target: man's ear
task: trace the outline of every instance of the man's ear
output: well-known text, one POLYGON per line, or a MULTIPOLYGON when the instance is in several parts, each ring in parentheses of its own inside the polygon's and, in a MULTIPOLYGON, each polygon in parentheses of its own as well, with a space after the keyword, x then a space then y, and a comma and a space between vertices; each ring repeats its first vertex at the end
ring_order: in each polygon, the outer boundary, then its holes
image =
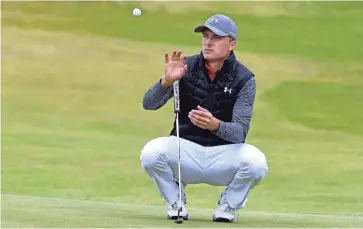
POLYGON ((230 43, 229 50, 230 48, 230 51, 234 50, 236 45, 236 41, 232 40, 230 43))

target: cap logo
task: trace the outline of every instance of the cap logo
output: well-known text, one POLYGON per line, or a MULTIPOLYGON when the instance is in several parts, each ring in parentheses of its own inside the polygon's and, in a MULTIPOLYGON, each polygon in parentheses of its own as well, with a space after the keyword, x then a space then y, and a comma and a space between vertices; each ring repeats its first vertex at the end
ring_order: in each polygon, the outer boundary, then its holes
POLYGON ((209 19, 210 24, 218 24, 219 23, 219 19, 215 17, 213 17, 209 19))

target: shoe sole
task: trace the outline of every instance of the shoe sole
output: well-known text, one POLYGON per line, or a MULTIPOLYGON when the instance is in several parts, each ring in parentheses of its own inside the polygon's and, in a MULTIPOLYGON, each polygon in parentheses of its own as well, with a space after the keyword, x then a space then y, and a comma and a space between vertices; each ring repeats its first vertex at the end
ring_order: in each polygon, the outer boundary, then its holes
POLYGON ((232 220, 230 220, 226 218, 219 218, 213 217, 213 221, 216 222, 220 222, 233 223, 234 222, 233 218, 232 220))
MULTIPOLYGON (((176 220, 178 217, 179 216, 168 216, 168 219, 176 220)), ((186 216, 182 216, 183 220, 188 220, 188 215, 186 216)))

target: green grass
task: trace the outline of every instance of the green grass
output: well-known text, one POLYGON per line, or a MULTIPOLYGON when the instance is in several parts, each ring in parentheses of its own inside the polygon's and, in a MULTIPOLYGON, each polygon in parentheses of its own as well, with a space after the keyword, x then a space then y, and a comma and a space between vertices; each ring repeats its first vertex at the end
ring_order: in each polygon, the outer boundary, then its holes
POLYGON ((318 130, 339 131, 355 134, 363 135, 362 121, 363 113, 362 105, 363 91, 363 84, 359 85, 347 85, 335 83, 299 82, 285 82, 264 94, 268 101, 277 105, 281 115, 295 122, 318 130), (286 94, 291 95, 285 97, 286 94))
MULTIPOLYGON (((362 3, 332 2, 287 3, 279 2, 234 2, 229 6, 216 2, 210 4, 183 2, 175 3, 157 2, 153 3, 67 2, 4 2, 2 6, 2 191, 2 227, 173 227, 173 223, 165 219, 165 204, 161 199, 153 182, 140 167, 139 156, 142 146, 152 138, 169 134, 173 120, 172 103, 155 112, 142 110, 142 98, 147 89, 163 75, 163 52, 181 47, 188 56, 200 51, 200 37, 191 30, 216 10, 211 6, 218 5, 235 17, 241 29, 237 57, 255 72, 258 88, 254 115, 247 141, 265 152, 269 165, 269 172, 265 180, 251 192, 247 208, 240 212, 240 221, 232 227, 357 227, 363 225, 363 199, 362 192, 363 152, 362 119, 363 115, 362 48, 362 3), (132 18, 131 11, 136 5, 145 12, 141 18, 132 18)), ((223 187, 213 187, 202 184, 187 186, 188 203, 192 219, 181 226, 191 227, 224 227, 226 224, 215 224, 209 220, 223 187)))
MULTIPOLYGON (((343 61, 363 61, 363 47, 359 43, 363 38, 363 32, 361 24, 363 17, 362 3, 340 3, 335 2, 329 3, 321 2, 312 4, 308 3, 288 3, 284 5, 278 4, 276 8, 280 8, 288 13, 270 17, 258 16, 247 14, 236 14, 236 10, 228 13, 239 25, 239 35, 241 43, 239 50, 246 50, 254 52, 280 53, 297 55, 309 58, 313 57, 319 59, 331 59, 343 61), (293 8, 292 15, 288 15, 290 8, 293 8), (340 12, 344 6, 344 13, 340 12)), ((162 9, 150 11, 145 7, 145 17, 135 18, 131 16, 131 7, 140 5, 136 3, 123 4, 115 2, 107 2, 103 3, 91 2, 66 3, 58 2, 32 2, 30 3, 16 3, 4 4, 3 8, 7 13, 15 15, 4 20, 4 25, 13 25, 31 28, 35 27, 50 30, 61 30, 131 39, 152 42, 189 45, 195 45, 200 37, 192 32, 195 27, 204 20, 203 16, 197 13, 188 13, 188 10, 176 12, 171 12, 162 9), (25 16, 15 17, 24 13, 28 15, 41 15, 41 17, 35 18, 25 16)), ((230 2, 228 8, 243 9, 247 3, 230 2)), ((221 3, 208 3, 217 8, 220 7, 221 3)), ((266 3, 266 9, 272 3, 266 3)), ((203 15, 208 16, 207 11, 203 15)))
MULTIPOLYGON (((119 203, 86 201, 80 200, 52 198, 45 198, 17 195, 5 195, 4 204, 7 210, 4 215, 8 219, 3 226, 10 227, 54 227, 54 223, 59 227, 74 227, 75 224, 79 227, 107 227, 111 228, 128 227, 137 227, 141 228, 154 227, 171 227, 175 225, 173 221, 165 219, 164 208, 156 206, 144 205, 135 205, 119 203)), ((351 215, 347 216, 341 215, 307 214, 289 214, 267 213, 255 211, 241 212, 238 220, 238 224, 229 224, 228 227, 240 227, 241 223, 246 227, 264 227, 269 224, 272 227, 303 227, 307 226, 322 227, 357 227, 363 224, 363 217, 356 215, 351 215)), ((213 213, 210 209, 191 208, 188 212, 192 215, 190 219, 177 227, 182 227, 195 228, 208 226, 212 228, 225 227, 226 224, 211 223, 210 218, 213 213)))

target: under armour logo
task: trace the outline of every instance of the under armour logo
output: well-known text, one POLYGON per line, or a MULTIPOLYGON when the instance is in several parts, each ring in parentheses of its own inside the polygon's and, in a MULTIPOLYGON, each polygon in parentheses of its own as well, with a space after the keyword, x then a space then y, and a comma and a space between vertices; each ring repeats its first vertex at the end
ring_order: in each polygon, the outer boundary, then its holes
POLYGON ((231 87, 229 90, 226 86, 224 89, 225 94, 227 92, 229 92, 230 95, 232 90, 231 87))
POLYGON ((214 17, 213 17, 209 19, 210 24, 215 24, 219 23, 219 19, 214 17))

